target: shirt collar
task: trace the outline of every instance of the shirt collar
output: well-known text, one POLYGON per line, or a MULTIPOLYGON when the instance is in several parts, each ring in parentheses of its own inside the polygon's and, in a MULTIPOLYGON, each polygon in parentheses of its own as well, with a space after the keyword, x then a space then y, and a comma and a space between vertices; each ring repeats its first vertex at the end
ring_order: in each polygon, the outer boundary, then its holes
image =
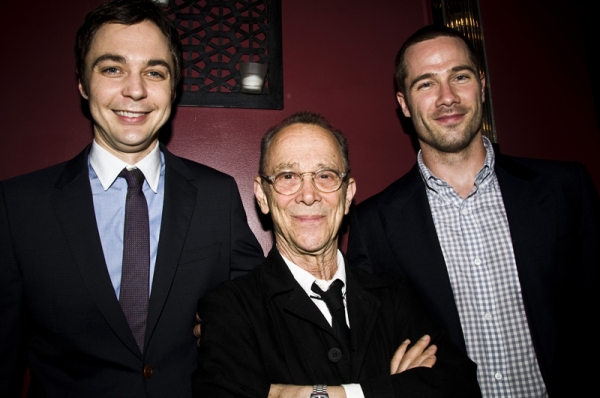
POLYGON ((161 157, 158 142, 153 150, 145 157, 141 161, 134 165, 130 165, 124 162, 103 148, 94 140, 91 147, 89 157, 89 161, 104 189, 107 190, 111 186, 125 166, 129 169, 136 168, 141 169, 148 184, 154 193, 157 192, 160 175, 161 165, 161 157))
POLYGON ((282 257, 296 280, 308 295, 313 295, 311 288, 313 282, 316 282, 322 290, 326 291, 334 280, 339 279, 345 284, 341 292, 345 295, 346 287, 346 276, 344 258, 339 248, 337 251, 337 262, 338 266, 335 274, 331 280, 327 281, 317 279, 310 273, 295 264, 282 255, 282 257))

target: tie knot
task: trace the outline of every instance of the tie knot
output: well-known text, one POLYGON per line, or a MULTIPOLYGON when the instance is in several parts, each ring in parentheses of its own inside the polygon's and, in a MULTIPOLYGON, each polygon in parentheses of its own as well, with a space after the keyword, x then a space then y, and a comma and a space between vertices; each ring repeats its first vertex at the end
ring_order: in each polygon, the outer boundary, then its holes
POLYGON ((128 171, 125 167, 118 176, 125 178, 127 182, 129 188, 137 188, 141 190, 141 188, 145 179, 143 172, 137 168, 128 171))
POLYGON ((344 306, 343 301, 342 289, 344 284, 341 280, 337 279, 330 285, 329 290, 324 291, 314 282, 311 289, 314 293, 319 294, 321 298, 325 303, 331 312, 336 311, 344 306))

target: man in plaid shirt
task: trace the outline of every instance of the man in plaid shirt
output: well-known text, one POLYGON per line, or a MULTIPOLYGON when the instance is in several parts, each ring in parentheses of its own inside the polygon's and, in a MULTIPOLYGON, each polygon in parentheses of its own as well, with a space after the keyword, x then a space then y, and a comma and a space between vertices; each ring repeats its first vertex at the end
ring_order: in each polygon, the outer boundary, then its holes
POLYGON ((453 340, 478 364, 478 378, 483 395, 487 397, 536 397, 579 396, 595 387, 594 378, 598 365, 587 366, 587 358, 597 358, 598 347, 586 337, 592 331, 593 313, 597 313, 598 291, 600 200, 587 172, 580 163, 513 158, 499 154, 482 134, 482 104, 484 100, 485 77, 473 47, 459 32, 443 26, 427 26, 417 31, 403 44, 396 58, 397 99, 405 116, 412 119, 420 147, 416 165, 405 175, 380 193, 361 203, 351 212, 348 257, 349 263, 372 272, 393 271, 404 276, 414 284, 435 316, 450 333, 453 340))

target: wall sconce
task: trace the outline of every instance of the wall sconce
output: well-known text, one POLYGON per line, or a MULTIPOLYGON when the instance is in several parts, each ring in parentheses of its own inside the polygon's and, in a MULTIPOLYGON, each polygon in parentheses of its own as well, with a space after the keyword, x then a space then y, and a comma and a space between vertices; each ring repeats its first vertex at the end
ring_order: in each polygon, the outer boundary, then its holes
POLYGON ((246 62, 240 60, 240 71, 242 88, 240 92, 252 94, 260 94, 262 91, 268 67, 268 64, 264 63, 246 62))

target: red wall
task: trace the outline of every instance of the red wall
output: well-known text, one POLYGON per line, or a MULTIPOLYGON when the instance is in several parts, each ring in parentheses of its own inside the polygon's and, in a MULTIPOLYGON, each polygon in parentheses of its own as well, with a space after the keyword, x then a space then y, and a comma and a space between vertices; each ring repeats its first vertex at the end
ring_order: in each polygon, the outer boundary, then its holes
MULTIPOLYGON (((415 161, 415 153, 398 120, 393 81, 393 58, 402 41, 412 32, 429 21, 427 0, 392 0, 372 2, 352 0, 283 0, 284 109, 279 111, 223 108, 179 107, 173 120, 173 133, 168 146, 174 153, 209 165, 233 175, 239 183, 251 226, 266 251, 271 245, 270 231, 263 231, 258 221, 252 190, 252 180, 257 170, 260 137, 267 128, 293 112, 307 110, 321 112, 343 131, 349 139, 352 168, 358 189, 356 201, 360 201, 382 189, 409 169, 415 161)), ((600 144, 599 133, 595 125, 592 97, 579 17, 581 13, 571 2, 521 0, 482 1, 482 15, 499 144, 504 153, 535 157, 580 160, 587 166, 600 188, 600 168, 592 153, 600 144)), ((71 2, 32 0, 25 3, 16 1, 3 2, 0 18, 0 38, 2 47, 0 113, 2 124, 0 147, 0 180, 47 166, 74 156, 91 140, 90 124, 81 113, 75 77, 72 50, 75 32, 87 12, 99 4, 102 0, 82 0, 71 2)))

